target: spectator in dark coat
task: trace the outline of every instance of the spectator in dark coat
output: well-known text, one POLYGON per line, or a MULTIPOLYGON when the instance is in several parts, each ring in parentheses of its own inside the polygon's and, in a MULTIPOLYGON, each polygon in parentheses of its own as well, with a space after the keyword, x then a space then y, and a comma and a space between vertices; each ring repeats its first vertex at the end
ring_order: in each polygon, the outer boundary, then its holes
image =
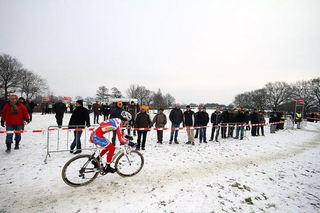
POLYGON ((269 118, 270 129, 270 133, 275 133, 276 129, 277 124, 276 126, 275 122, 279 119, 277 119, 277 113, 275 108, 273 108, 273 112, 270 113, 269 118))
POLYGON ((99 124, 99 118, 101 111, 101 107, 98 101, 95 101, 97 102, 93 104, 92 108, 94 116, 94 124, 99 124))
MULTIPOLYGON (((27 109, 24 104, 18 102, 18 97, 15 95, 10 95, 9 98, 9 103, 6 103, 3 108, 1 118, 1 125, 2 127, 6 127, 6 131, 23 130, 24 128, 24 122, 25 120, 28 124, 30 122, 29 117, 30 119, 27 109)), ((13 133, 7 133, 6 138, 6 145, 7 147, 6 152, 9 153, 11 152, 11 145, 13 142, 13 133)), ((19 144, 21 140, 21 133, 15 133, 15 149, 19 149, 19 144)))
MULTIPOLYGON (((151 121, 149 116, 147 113, 147 108, 146 106, 142 106, 139 113, 137 114, 135 122, 135 127, 138 128, 150 128, 151 126, 151 121)), ((138 133, 137 144, 136 150, 140 150, 140 144, 143 151, 144 149, 145 151, 145 146, 148 130, 138 130, 137 133, 138 133), (141 136, 142 138, 142 145, 141 142, 141 136)))
POLYGON ((224 109, 221 116, 222 120, 221 118, 221 136, 222 138, 226 138, 227 128, 227 127, 229 120, 229 113, 227 109, 224 109))
POLYGON ((34 108, 36 105, 32 100, 31 98, 28 98, 26 102, 29 107, 28 111, 30 116, 30 123, 32 120, 32 116, 34 108))
POLYGON ((235 126, 236 121, 236 117, 238 113, 239 112, 235 109, 227 111, 229 112, 228 128, 228 137, 233 137, 233 134, 235 126))
POLYGON ((260 136, 260 131, 258 130, 261 130, 261 135, 264 136, 264 126, 265 124, 264 111, 260 110, 262 111, 259 111, 258 115, 258 119, 259 125, 257 128, 257 135, 260 136))
MULTIPOLYGON (((122 101, 118 101, 116 106, 115 108, 111 110, 110 119, 114 118, 118 118, 122 120, 123 121, 125 121, 121 115, 122 111, 124 111, 123 107, 123 103, 122 101)), ((113 131, 113 135, 112 140, 113 145, 116 146, 116 131, 113 131)))
POLYGON ((246 130, 250 130, 250 124, 249 126, 250 119, 250 115, 249 111, 247 111, 245 112, 246 124, 246 130))
POLYGON ((258 128, 257 124, 259 123, 258 114, 256 109, 254 109, 250 116, 251 126, 252 124, 251 135, 253 136, 257 136, 257 126, 258 128))
POLYGON ((239 132, 240 134, 240 140, 243 140, 244 134, 244 126, 246 123, 246 116, 245 112, 241 109, 240 108, 237 112, 236 110, 236 115, 235 120, 237 128, 236 129, 236 134, 235 139, 239 139, 239 132))
POLYGON ((198 127, 200 126, 198 122, 198 119, 202 110, 202 106, 200 105, 198 108, 198 110, 195 114, 195 122, 194 124, 196 131, 194 138, 198 138, 199 133, 199 129, 198 127))
POLYGON ((67 108, 66 109, 66 105, 61 101, 63 100, 59 100, 57 103, 56 102, 54 106, 55 112, 55 116, 58 127, 61 128, 63 121, 64 114, 67 108))
POLYGON ((110 106, 107 104, 102 104, 101 107, 101 112, 103 116, 103 119, 104 121, 108 119, 110 114, 110 106))
MULTIPOLYGON (((128 112, 132 115, 132 119, 129 122, 129 126, 135 126, 135 120, 137 113, 139 110, 138 104, 137 106, 134 102, 135 101, 131 101, 130 105, 128 107, 128 112)), ((128 135, 132 134, 131 133, 130 128, 128 128, 128 135)), ((134 130, 133 129, 133 133, 134 137, 136 135, 136 131, 134 130)))
POLYGON ((199 132, 199 141, 201 144, 203 140, 204 143, 207 143, 206 136, 206 131, 209 120, 209 116, 207 112, 206 113, 206 108, 204 107, 203 106, 202 110, 199 115, 198 121, 199 127, 200 125, 199 132))
POLYGON ((218 142, 218 138, 220 129, 220 124, 222 119, 220 109, 218 108, 211 114, 211 118, 210 118, 212 125, 212 129, 211 136, 209 141, 213 141, 214 135, 215 131, 216 132, 215 137, 215 141, 218 142))
MULTIPOLYGON (((155 124, 155 127, 158 128, 164 128, 167 122, 167 118, 165 114, 163 113, 164 109, 162 108, 161 107, 158 111, 158 112, 154 118, 153 117, 152 125, 155 124)), ((157 130, 157 143, 158 143, 162 144, 163 140, 163 130, 157 130)))
POLYGON ((188 137, 188 140, 186 144, 190 144, 194 145, 194 121, 195 115, 194 110, 193 112, 188 104, 186 107, 186 111, 184 113, 184 123, 183 121, 184 126, 188 129, 186 129, 188 137))
POLYGON ((81 138, 82 132, 81 128, 84 128, 85 126, 89 127, 90 125, 90 123, 89 110, 83 107, 83 102, 82 100, 78 100, 77 102, 76 100, 76 107, 71 116, 69 123, 69 127, 70 129, 75 128, 77 129, 74 132, 74 139, 70 147, 70 153, 76 154, 81 153, 81 138), (75 152, 73 152, 73 151, 76 146, 77 148, 75 152))
MULTIPOLYGON (((172 126, 170 127, 175 128, 179 128, 181 123, 183 122, 183 113, 181 109, 179 104, 176 104, 174 109, 172 109, 169 115, 169 118, 172 123, 172 126)), ((172 144, 173 139, 175 140, 173 141, 177 144, 179 143, 177 139, 179 130, 174 130, 172 129, 171 132, 169 144, 172 144)))

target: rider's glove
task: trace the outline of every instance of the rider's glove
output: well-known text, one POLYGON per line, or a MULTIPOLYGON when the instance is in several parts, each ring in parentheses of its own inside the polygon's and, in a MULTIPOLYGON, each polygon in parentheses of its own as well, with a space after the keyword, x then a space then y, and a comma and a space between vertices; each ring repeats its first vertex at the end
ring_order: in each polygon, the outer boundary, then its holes
POLYGON ((5 127, 5 122, 3 121, 1 121, 1 126, 4 127, 5 127))
POLYGON ((129 146, 133 147, 137 144, 135 143, 130 141, 128 144, 129 146))
POLYGON ((133 139, 133 137, 129 135, 125 135, 125 138, 130 141, 134 140, 133 139))

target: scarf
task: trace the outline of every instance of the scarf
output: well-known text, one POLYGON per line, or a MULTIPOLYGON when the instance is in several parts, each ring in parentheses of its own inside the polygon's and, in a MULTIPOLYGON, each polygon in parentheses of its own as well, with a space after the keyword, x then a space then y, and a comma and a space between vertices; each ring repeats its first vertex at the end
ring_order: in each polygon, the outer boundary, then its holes
POLYGON ((11 107, 10 112, 10 114, 14 115, 18 114, 19 111, 16 103, 10 103, 11 107))

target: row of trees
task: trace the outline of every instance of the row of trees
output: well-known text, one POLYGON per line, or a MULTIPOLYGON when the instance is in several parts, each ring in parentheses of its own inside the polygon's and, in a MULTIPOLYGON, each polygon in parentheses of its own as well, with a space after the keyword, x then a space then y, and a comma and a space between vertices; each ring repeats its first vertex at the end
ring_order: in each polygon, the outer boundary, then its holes
POLYGON ((0 95, 3 100, 6 100, 7 96, 12 93, 20 92, 21 96, 25 96, 27 98, 33 98, 40 94, 47 91, 48 87, 46 81, 40 76, 29 70, 23 67, 22 63, 15 58, 7 54, 2 54, 0 57, 0 95))
MULTIPOLYGON (((171 106, 175 102, 175 98, 171 95, 169 93, 164 95, 162 93, 160 89, 159 88, 157 92, 152 91, 148 89, 144 86, 136 85, 133 84, 129 86, 130 87, 126 90, 126 94, 128 98, 132 98, 137 99, 139 104, 143 104, 153 106, 151 107, 158 108, 162 107, 166 108, 171 106)), ((104 86, 100 86, 97 91, 96 94, 96 100, 103 102, 108 102, 109 98, 122 98, 124 97, 119 89, 115 87, 113 87, 109 90, 108 88, 104 86)), ((93 102, 93 98, 88 97, 84 100, 88 102, 93 102)))
POLYGON ((246 108, 251 109, 255 108, 260 109, 266 109, 277 108, 277 109, 283 105, 294 102, 298 98, 303 98, 305 105, 305 110, 309 111, 312 109, 319 109, 320 105, 320 78, 310 79, 312 80, 302 81, 298 81, 292 84, 289 84, 285 82, 271 82, 266 84, 263 88, 252 91, 239 94, 235 97, 234 104, 238 107, 246 108))

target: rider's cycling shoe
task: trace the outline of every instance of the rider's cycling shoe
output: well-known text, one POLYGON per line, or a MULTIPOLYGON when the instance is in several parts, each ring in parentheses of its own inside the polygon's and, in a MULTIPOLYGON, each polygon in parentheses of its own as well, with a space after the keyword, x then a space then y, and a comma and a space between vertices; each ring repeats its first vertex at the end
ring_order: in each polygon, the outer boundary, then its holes
POLYGON ((104 172, 107 173, 115 173, 116 171, 116 169, 111 167, 112 166, 108 165, 104 168, 104 172))

